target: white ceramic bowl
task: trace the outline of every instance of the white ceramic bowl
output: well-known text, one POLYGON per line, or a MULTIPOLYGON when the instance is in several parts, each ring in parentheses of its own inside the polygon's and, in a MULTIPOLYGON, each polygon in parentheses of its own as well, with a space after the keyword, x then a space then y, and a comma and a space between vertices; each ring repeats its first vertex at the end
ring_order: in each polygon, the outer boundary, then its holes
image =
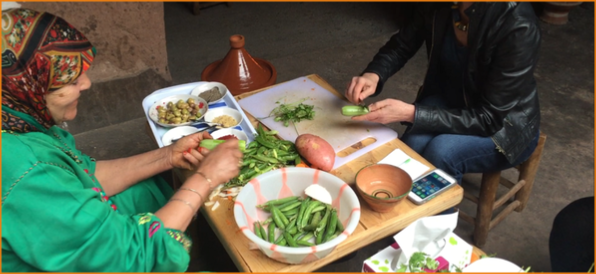
POLYGON ((248 136, 242 131, 236 129, 230 128, 225 128, 214 131, 211 135, 214 139, 216 139, 228 135, 233 135, 240 140, 244 140, 244 141, 248 142, 248 136))
POLYGON ((172 144, 172 140, 178 139, 185 136, 190 135, 194 133, 199 132, 200 130, 194 127, 190 126, 179 126, 181 127, 176 127, 169 130, 162 136, 162 142, 164 146, 168 146, 168 145, 172 144))
POLYGON ((293 264, 299 264, 312 262, 324 257, 333 251, 335 247, 350 236, 358 225, 360 216, 360 204, 354 191, 344 181, 329 173, 315 169, 294 167, 290 167, 271 171, 261 175, 250 181, 238 194, 234 207, 234 217, 239 227, 248 238, 267 256, 282 263, 293 264), (325 243, 311 247, 293 247, 279 246, 261 239, 253 231, 253 221, 265 221, 270 214, 255 207, 269 200, 282 198, 290 196, 302 196, 307 186, 318 183, 329 191, 333 200, 332 206, 337 210, 339 219, 344 225, 345 231, 335 238, 325 243))
POLYGON ((473 272, 477 273, 488 272, 502 272, 500 273, 509 272, 526 272, 522 268, 511 262, 503 259, 497 258, 484 258, 476 261, 472 263, 468 266, 463 269, 462 272, 473 272))
POLYGON ((238 110, 232 108, 226 107, 217 107, 219 108, 214 108, 212 109, 204 115, 204 118, 206 122, 212 122, 215 118, 223 115, 227 115, 233 118, 237 121, 237 124, 230 127, 231 128, 232 128, 238 125, 242 122, 243 118, 241 114, 238 110))
POLYGON ((228 91, 227 87, 223 84, 218 82, 209 82, 200 85, 196 87, 191 91, 191 95, 198 96, 202 93, 207 91, 213 88, 214 87, 218 87, 221 97, 218 99, 207 103, 212 104, 222 101, 225 95, 228 91))
POLYGON ((150 119, 157 124, 163 127, 169 128, 172 127, 185 126, 194 124, 199 123, 208 111, 208 105, 206 101, 199 97, 187 94, 178 94, 180 95, 175 95, 167 97, 158 101, 151 106, 148 112, 150 119), (201 118, 195 121, 177 124, 165 124, 159 122, 157 106, 166 107, 169 102, 175 103, 182 99, 185 102, 190 98, 194 99, 195 103, 198 104, 202 103, 203 107, 199 110, 203 115, 201 118))

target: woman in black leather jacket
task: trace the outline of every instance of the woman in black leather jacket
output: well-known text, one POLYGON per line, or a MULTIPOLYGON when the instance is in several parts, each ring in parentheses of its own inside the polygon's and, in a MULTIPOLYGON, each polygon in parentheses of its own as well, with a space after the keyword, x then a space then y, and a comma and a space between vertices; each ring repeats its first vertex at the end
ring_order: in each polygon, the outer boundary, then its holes
POLYGON ((409 125, 401 139, 429 161, 452 175, 460 182, 464 173, 477 173, 501 170, 518 165, 529 157, 536 147, 539 133, 540 114, 536 84, 533 73, 537 61, 540 42, 540 32, 537 20, 530 3, 480 3, 465 2, 456 4, 423 4, 417 8, 416 15, 380 49, 361 76, 354 77, 348 86, 345 95, 352 103, 359 104, 367 97, 381 93, 385 81, 403 67, 425 42, 429 60, 427 73, 413 105, 396 99, 388 99, 370 104, 370 114, 353 117, 354 120, 364 120, 382 123, 402 122, 409 125))

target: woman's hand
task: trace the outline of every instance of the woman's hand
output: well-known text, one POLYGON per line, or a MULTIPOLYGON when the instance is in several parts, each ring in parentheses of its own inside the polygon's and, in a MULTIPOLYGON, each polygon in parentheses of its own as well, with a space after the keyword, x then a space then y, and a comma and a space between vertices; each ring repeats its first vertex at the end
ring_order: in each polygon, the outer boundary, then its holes
POLYGON ((364 115, 352 117, 352 120, 363 121, 368 121, 386 124, 394 122, 408 122, 412 123, 414 121, 415 111, 415 106, 411 104, 406 103, 400 100, 392 99, 386 99, 372 104, 368 107, 370 112, 364 115))
POLYGON ((169 150, 169 157, 171 166, 174 167, 191 170, 198 167, 199 163, 204 159, 204 155, 208 151, 201 151, 197 150, 199 146, 200 141, 204 139, 213 139, 211 135, 208 132, 204 131, 202 132, 183 137, 172 145, 168 146, 169 150))
POLYGON ((215 149, 208 152, 208 153, 200 164, 197 171, 203 174, 208 178, 210 178, 214 184, 218 185, 227 182, 238 175, 239 173, 243 155, 239 148, 238 140, 232 139, 218 145, 215 149))
POLYGON ((375 93, 379 79, 378 75, 374 73, 365 73, 361 76, 353 77, 346 90, 345 93, 346 98, 351 102, 355 104, 359 104, 365 99, 375 93))

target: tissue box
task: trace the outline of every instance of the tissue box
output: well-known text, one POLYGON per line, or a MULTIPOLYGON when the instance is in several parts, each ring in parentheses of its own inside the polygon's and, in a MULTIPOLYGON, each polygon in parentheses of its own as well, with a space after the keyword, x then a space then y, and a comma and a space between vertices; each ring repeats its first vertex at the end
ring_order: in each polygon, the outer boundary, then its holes
MULTIPOLYGON (((439 264, 438 270, 428 270, 425 272, 435 272, 447 269, 453 272, 455 272, 457 268, 462 269, 470 264, 473 250, 473 246, 467 243, 455 234, 451 232, 446 238, 445 246, 439 253, 435 259, 439 264)), ((401 250, 396 242, 395 243, 382 250, 363 262, 362 272, 394 272, 397 270, 391 267, 391 261, 398 258, 401 252, 401 250)))

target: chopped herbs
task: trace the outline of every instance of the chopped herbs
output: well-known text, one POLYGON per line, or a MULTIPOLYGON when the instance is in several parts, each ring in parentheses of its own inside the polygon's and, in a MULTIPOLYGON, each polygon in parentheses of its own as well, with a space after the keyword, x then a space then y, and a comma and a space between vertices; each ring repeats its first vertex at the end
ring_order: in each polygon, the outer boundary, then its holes
MULTIPOLYGON (((277 107, 272 110, 269 116, 270 117, 274 116, 276 122, 283 122, 285 127, 288 127, 290 122, 297 123, 303 120, 313 120, 315 115, 314 106, 312 105, 302 104, 307 99, 303 99, 299 101, 289 104, 281 104, 277 107)), ((275 103, 279 104, 279 101, 275 103)))

